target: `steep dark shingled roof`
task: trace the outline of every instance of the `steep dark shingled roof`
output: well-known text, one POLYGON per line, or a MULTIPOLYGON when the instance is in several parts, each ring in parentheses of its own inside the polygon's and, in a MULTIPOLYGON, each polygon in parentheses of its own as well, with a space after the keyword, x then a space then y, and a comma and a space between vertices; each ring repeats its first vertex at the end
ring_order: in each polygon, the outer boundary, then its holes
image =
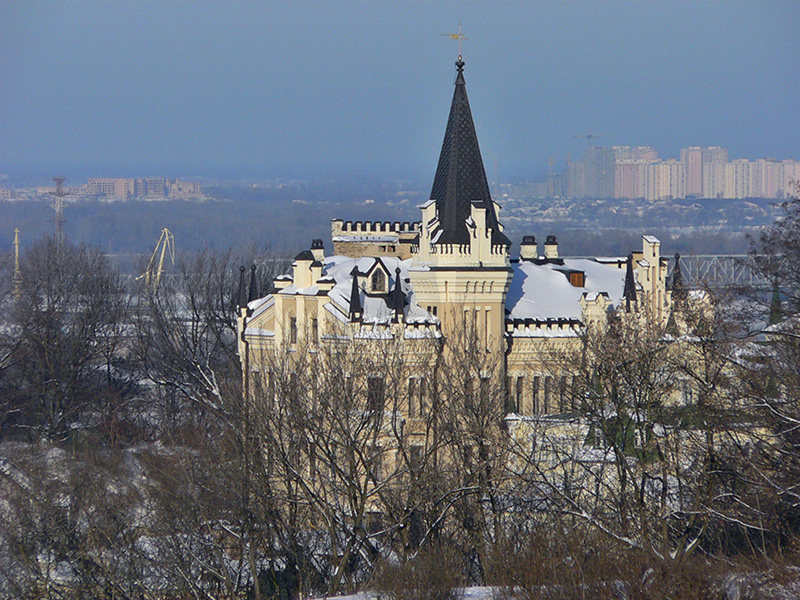
POLYGON ((463 72, 464 63, 460 57, 456 64, 457 74, 453 99, 430 197, 436 201, 439 224, 437 231, 442 231, 435 243, 444 244, 470 244, 470 233, 465 222, 471 213, 470 205, 474 203, 487 209, 487 226, 494 230, 492 243, 510 245, 510 240, 500 232, 497 218, 491 197, 468 100, 463 72))
POLYGON ((245 285, 245 268, 242 264, 240 267, 240 279, 239 283, 237 304, 240 309, 246 308, 248 303, 248 298, 245 285))
POLYGON ((249 292, 248 301, 251 302, 255 300, 259 297, 256 273, 256 267, 253 263, 251 266, 251 274, 249 292))
POLYGON ((623 296, 626 301, 626 312, 630 312, 631 301, 635 303, 637 299, 635 277, 634 279, 633 260, 633 255, 629 254, 627 258, 627 262, 625 280, 623 296))

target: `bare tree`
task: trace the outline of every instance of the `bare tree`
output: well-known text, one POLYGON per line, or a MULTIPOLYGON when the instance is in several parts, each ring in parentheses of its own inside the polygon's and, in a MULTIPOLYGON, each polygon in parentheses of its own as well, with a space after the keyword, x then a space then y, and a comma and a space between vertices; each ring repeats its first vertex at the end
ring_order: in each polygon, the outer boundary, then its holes
POLYGON ((72 246, 47 238, 36 243, 23 257, 21 264, 21 284, 10 311, 10 320, 6 335, 11 338, 4 371, 6 428, 25 429, 49 439, 64 439, 70 426, 83 416, 84 425, 91 421, 90 413, 98 408, 104 393, 125 386, 126 373, 115 368, 121 359, 121 347, 128 303, 120 277, 100 251, 83 246, 72 246))

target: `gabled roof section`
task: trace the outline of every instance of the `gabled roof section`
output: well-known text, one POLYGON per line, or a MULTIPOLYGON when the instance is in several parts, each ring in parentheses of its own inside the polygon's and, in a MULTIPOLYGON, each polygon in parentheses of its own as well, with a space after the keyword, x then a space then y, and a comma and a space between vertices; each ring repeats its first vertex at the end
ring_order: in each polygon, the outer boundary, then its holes
POLYGON ((466 223, 471 214, 471 203, 487 209, 487 226, 493 230, 493 244, 510 244, 508 238, 501 232, 491 197, 468 100, 463 72, 464 63, 460 57, 456 63, 457 71, 454 94, 430 199, 436 201, 440 234, 435 242, 441 244, 470 244, 470 235, 466 223))

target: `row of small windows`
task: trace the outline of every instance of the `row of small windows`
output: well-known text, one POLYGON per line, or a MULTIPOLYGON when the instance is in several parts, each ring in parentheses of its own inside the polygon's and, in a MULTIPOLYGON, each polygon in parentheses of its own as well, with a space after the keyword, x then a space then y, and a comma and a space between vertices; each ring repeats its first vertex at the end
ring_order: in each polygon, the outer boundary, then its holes
MULTIPOLYGON (((569 376, 560 377, 535 375, 530 377, 520 376, 511 376, 506 378, 504 394, 504 412, 527 415, 568 413, 580 408, 569 376)), ((412 377, 407 380, 406 401, 407 417, 412 419, 424 417, 428 408, 429 398, 426 379, 422 377, 412 377)), ((385 409, 386 395, 386 385, 383 377, 371 376, 366 379, 367 410, 374 414, 382 413, 385 409)), ((493 392, 490 378, 480 378, 478 389, 480 398, 489 399, 493 392)), ((682 381, 680 391, 684 405, 692 402, 692 387, 690 381, 682 381)), ((291 373, 288 380, 290 396, 294 398, 298 395, 297 380, 295 373, 291 373)), ((270 399, 275 398, 275 380, 270 372, 267 391, 270 399)), ((470 380, 465 383, 465 392, 469 397, 473 392, 473 382, 470 380)))

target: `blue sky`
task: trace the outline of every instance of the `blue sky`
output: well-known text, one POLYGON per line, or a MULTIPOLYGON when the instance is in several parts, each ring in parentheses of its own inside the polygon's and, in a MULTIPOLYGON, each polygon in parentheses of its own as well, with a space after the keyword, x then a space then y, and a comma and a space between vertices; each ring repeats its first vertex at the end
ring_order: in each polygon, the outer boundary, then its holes
POLYGON ((333 175, 432 179, 451 98, 457 45, 440 34, 454 31, 463 22, 467 87, 487 170, 497 161, 501 180, 532 178, 546 171, 548 155, 578 157, 587 143, 573 137, 590 131, 604 135, 602 145, 653 145, 663 157, 676 156, 682 146, 724 145, 734 157, 800 158, 800 1, 479 2, 384 1, 202 2, 49 2, 0 0, 0 170, 7 173, 26 166, 69 175, 71 170, 111 176, 140 175, 189 176, 218 175, 311 177, 333 175))

